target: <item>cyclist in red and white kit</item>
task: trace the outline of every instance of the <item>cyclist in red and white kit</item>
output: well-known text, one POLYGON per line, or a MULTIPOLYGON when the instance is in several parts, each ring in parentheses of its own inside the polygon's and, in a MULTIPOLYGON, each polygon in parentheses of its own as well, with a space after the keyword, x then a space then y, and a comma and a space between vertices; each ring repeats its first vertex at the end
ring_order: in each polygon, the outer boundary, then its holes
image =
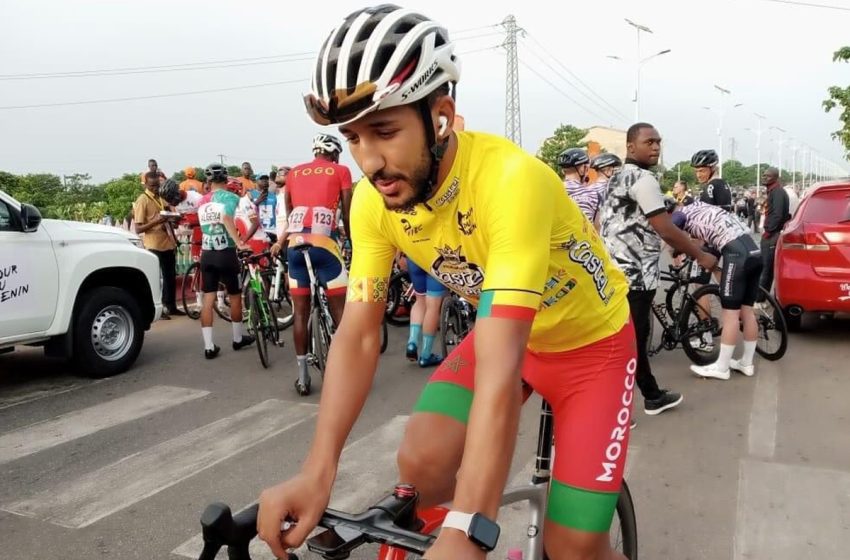
MULTIPOLYGON (((337 227, 336 213, 341 202, 344 223, 348 225, 352 196, 352 182, 349 168, 338 163, 342 148, 341 141, 332 135, 323 133, 313 137, 314 160, 294 167, 285 176, 285 205, 287 212, 286 221, 278 220, 278 239, 271 249, 273 254, 278 254, 288 237, 292 246, 307 244, 312 245, 308 252, 316 276, 325 287, 329 305, 335 324, 339 325, 344 307, 348 278, 346 269, 336 241, 331 237, 337 227)), ((310 393, 310 378, 307 366, 307 327, 310 310, 310 280, 305 257, 301 251, 289 249, 287 253, 290 291, 294 309, 293 335, 299 374, 295 384, 298 392, 303 396, 310 393)))

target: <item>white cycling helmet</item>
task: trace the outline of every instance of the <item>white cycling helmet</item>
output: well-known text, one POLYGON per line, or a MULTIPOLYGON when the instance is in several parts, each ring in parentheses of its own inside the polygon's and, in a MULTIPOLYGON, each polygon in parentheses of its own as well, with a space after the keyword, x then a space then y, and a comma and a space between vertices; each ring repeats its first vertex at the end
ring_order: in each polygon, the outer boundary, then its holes
POLYGON ((312 145, 312 149, 314 153, 320 152, 331 153, 342 153, 342 145, 339 139, 332 135, 323 133, 319 133, 313 138, 312 145))
POLYGON ((459 81, 460 65, 445 28, 419 13, 389 3, 353 12, 332 31, 321 48, 312 75, 312 90, 304 99, 310 118, 321 125, 350 123, 373 111, 420 101, 441 86, 459 81))

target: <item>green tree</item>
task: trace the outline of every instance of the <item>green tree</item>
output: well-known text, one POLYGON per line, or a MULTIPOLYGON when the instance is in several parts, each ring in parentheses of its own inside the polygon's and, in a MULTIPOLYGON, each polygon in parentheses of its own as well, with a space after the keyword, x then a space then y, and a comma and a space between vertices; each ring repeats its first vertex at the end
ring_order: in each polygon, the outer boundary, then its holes
POLYGON ((561 124, 554 132, 553 135, 545 139, 537 153, 537 157, 543 161, 558 173, 557 159, 559 154, 568 148, 579 147, 584 148, 588 144, 582 141, 586 136, 588 131, 574 126, 561 124))
POLYGON ((113 217, 116 222, 120 222, 132 212, 132 206, 135 201, 142 192, 137 175, 131 173, 125 175, 119 179, 114 179, 102 185, 102 189, 105 195, 105 204, 104 213, 113 217))
POLYGON ((681 175, 681 180, 685 181, 690 189, 696 185, 696 179, 694 171, 690 164, 690 160, 685 160, 677 163, 664 171, 661 182, 663 190, 668 191, 672 189, 672 187, 681 175))
MULTIPOLYGON (((841 111, 839 118, 842 128, 832 133, 833 138, 840 141, 845 149, 845 157, 850 157, 850 87, 833 86, 828 89, 829 99, 823 101, 822 105, 826 112, 829 112, 839 107, 841 111)), ((833 53, 833 62, 850 62, 850 47, 844 47, 833 53)))

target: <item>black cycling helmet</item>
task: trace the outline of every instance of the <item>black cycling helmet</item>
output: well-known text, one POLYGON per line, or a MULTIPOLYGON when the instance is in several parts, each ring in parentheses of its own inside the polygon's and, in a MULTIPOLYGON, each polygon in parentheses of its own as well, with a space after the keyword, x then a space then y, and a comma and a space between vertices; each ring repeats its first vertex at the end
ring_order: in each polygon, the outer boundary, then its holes
POLYGON ((717 165, 719 158, 716 152, 712 148, 707 150, 700 150, 693 155, 691 159, 691 167, 708 167, 717 165))
POLYGON ((205 168, 205 177, 210 181, 214 183, 226 183, 228 178, 228 173, 226 167, 219 163, 212 163, 205 168))
POLYGON ((620 158, 614 154, 610 153, 601 153, 594 157, 590 164, 591 169, 598 170, 610 167, 618 167, 622 166, 622 162, 620 158))
POLYGON ((170 205, 175 206, 181 203, 182 201, 181 191, 178 184, 173 179, 167 179, 159 186, 159 196, 163 199, 170 205))
POLYGON ((589 159, 585 150, 578 148, 571 148, 562 152, 558 157, 558 165, 562 168, 572 168, 589 163, 589 159))

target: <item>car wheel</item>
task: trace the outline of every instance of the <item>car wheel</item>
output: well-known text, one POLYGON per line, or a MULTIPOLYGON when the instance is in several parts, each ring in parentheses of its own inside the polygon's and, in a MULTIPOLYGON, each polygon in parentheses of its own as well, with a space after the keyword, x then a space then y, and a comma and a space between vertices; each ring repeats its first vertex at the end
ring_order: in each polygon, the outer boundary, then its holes
POLYGON ((125 372, 133 364, 141 350, 144 336, 144 330, 139 306, 131 294, 120 288, 106 286, 96 288, 81 295, 81 302, 73 325, 74 343, 73 353, 75 366, 84 375, 94 378, 107 377, 125 372))

